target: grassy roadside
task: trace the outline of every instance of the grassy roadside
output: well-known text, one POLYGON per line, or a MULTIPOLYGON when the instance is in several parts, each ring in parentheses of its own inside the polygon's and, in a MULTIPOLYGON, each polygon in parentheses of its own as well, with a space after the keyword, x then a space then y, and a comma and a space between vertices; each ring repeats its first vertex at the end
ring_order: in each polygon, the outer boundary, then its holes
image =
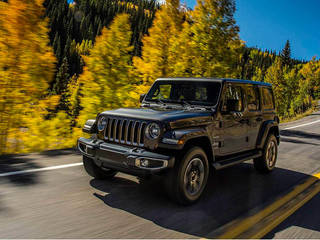
POLYGON ((310 115, 315 111, 318 109, 319 103, 318 105, 319 100, 313 100, 312 105, 312 107, 303 113, 295 115, 294 117, 286 118, 281 118, 280 116, 280 123, 286 123, 302 119, 303 118, 310 115))

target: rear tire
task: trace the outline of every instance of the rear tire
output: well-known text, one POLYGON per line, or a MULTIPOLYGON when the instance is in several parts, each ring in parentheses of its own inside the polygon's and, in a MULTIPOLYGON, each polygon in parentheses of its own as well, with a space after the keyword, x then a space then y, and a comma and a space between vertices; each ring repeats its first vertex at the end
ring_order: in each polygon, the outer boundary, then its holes
POLYGON ((95 164, 91 158, 84 156, 83 157, 83 164, 86 171, 90 176, 96 179, 112 179, 117 173, 117 171, 109 169, 110 170, 105 170, 100 168, 95 164))
POLYGON ((188 205, 193 203, 197 201, 200 197, 206 185, 208 179, 209 171, 209 166, 207 157, 205 152, 201 148, 197 147, 192 147, 185 153, 181 159, 176 159, 181 161, 176 163, 174 168, 170 170, 165 180, 166 188, 169 195, 172 199, 180 204, 184 205, 188 205))
POLYGON ((254 166, 257 171, 263 173, 270 173, 274 168, 277 160, 278 148, 277 141, 276 137, 272 134, 269 134, 265 143, 263 150, 262 156, 258 158, 254 159, 254 166))

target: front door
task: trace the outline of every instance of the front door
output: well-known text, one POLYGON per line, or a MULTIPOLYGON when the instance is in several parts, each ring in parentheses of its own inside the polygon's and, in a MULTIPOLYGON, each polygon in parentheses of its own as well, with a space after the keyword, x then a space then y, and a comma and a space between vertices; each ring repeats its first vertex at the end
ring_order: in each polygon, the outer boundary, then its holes
POLYGON ((248 124, 248 128, 249 148, 251 149, 255 149, 256 147, 257 138, 259 133, 263 118, 262 119, 261 104, 261 100, 258 86, 251 85, 247 85, 246 89, 247 103, 247 116, 249 121, 248 124))
POLYGON ((223 94, 224 98, 221 111, 221 119, 223 139, 223 143, 220 149, 220 154, 225 155, 245 151, 248 149, 248 119, 244 115, 244 90, 241 85, 242 84, 237 85, 233 84, 227 84, 223 94))

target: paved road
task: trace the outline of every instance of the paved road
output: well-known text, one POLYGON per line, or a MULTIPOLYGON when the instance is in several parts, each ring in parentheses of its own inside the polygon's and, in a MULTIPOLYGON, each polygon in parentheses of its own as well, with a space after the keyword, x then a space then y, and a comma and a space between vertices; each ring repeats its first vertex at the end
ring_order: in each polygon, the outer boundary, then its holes
POLYGON ((275 228, 275 229, 265 236, 265 238, 273 238, 282 239, 295 238, 304 239, 315 238, 320 239, 320 194, 317 194, 314 198, 307 203, 285 221, 275 228))
MULTIPOLYGON (((187 207, 178 206, 170 201, 162 192, 163 190, 158 180, 139 183, 136 178, 125 174, 119 174, 113 181, 103 181, 93 180, 86 174, 81 166, 4 177, 0 177, 0 238, 193 238, 206 237, 208 233, 219 227, 244 214, 253 208, 276 198, 303 179, 316 172, 320 172, 320 121, 310 125, 306 125, 281 131, 282 139, 277 168, 271 175, 261 175, 255 172, 250 161, 218 172, 210 177, 209 183, 203 197, 197 204, 187 207)), ((320 238, 320 196, 319 194, 265 237, 288 238, 307 238, 311 237, 320 238)), ((66 150, 12 157, 1 157, 0 162, 0 173, 32 169, 81 162, 81 156, 70 150, 66 150)), ((283 129, 320 120, 320 111, 304 119, 280 126, 283 129)))

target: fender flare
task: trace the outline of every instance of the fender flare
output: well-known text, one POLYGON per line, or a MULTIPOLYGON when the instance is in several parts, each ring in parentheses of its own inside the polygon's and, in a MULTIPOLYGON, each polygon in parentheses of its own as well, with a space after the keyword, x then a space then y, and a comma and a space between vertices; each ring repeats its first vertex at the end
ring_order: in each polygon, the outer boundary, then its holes
POLYGON ((257 148, 261 149, 263 148, 267 137, 270 131, 270 130, 274 129, 275 135, 275 136, 277 139, 279 145, 280 140, 279 123, 273 120, 267 120, 269 121, 265 121, 260 128, 260 129, 257 140, 257 148))
MULTIPOLYGON (((205 149, 203 150, 208 150, 207 154, 211 153, 209 154, 211 155, 207 157, 214 161, 214 154, 213 141, 212 137, 208 134, 206 127, 196 127, 198 128, 179 129, 173 130, 165 134, 164 137, 167 138, 175 139, 180 141, 180 144, 175 145, 174 149, 178 150, 182 150, 190 141, 195 140, 199 138, 206 138, 207 140, 206 144, 198 144, 198 141, 196 144, 203 148, 205 149)), ((170 146, 166 145, 167 149, 170 146)))
POLYGON ((196 128, 180 129, 176 129, 168 132, 162 137, 166 138, 179 140, 183 142, 182 146, 184 146, 186 142, 192 139, 202 137, 206 137, 212 142, 211 138, 209 136, 206 128, 204 127, 198 127, 196 128))

